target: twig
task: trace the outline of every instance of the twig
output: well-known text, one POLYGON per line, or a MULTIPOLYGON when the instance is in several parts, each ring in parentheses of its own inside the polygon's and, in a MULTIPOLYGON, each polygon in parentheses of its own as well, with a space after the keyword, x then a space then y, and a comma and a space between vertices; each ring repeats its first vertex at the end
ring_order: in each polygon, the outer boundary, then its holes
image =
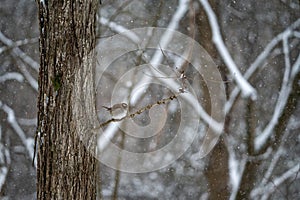
POLYGON ((20 60, 18 62, 17 60, 17 65, 20 70, 25 77, 28 82, 32 88, 36 91, 38 91, 38 83, 36 79, 34 78, 33 77, 30 73, 26 68, 25 64, 20 60))
POLYGON ((242 91, 242 93, 245 97, 249 97, 249 95, 252 99, 256 99, 256 91, 242 75, 239 70, 228 51, 227 47, 226 47, 222 38, 216 16, 211 7, 207 1, 208 0, 200 0, 200 2, 204 8, 205 11, 208 17, 209 22, 211 27, 212 33, 213 34, 212 39, 224 61, 226 65, 239 87, 242 91))
MULTIPOLYGON (((244 75, 245 79, 247 79, 248 80, 254 73, 265 61, 277 44, 282 40, 285 35, 288 36, 287 34, 294 34, 294 31, 290 31, 300 26, 300 19, 299 19, 296 21, 284 31, 283 32, 279 34, 270 41, 265 48, 250 66, 244 75)), ((225 113, 228 113, 231 109, 240 91, 240 89, 239 87, 235 87, 235 89, 231 92, 229 100, 226 102, 225 107, 225 113)))
MULTIPOLYGON (((272 132, 278 121, 286 105, 289 96, 292 89, 292 84, 294 80, 294 76, 291 76, 291 71, 292 71, 290 62, 289 58, 289 54, 288 43, 289 32, 287 32, 285 36, 284 34, 283 41, 283 47, 285 59, 285 70, 284 74, 281 88, 274 111, 274 112, 270 121, 266 127, 261 134, 258 135, 255 139, 255 150, 258 151, 266 142, 272 133, 272 132)), ((293 67, 294 68, 298 68, 297 63, 295 63, 293 67)))
POLYGON ((38 72, 39 68, 39 64, 29 56, 20 49, 20 48, 14 46, 17 46, 13 41, 8 38, 0 31, 0 41, 2 42, 10 48, 12 48, 13 55, 17 56, 30 66, 37 72, 38 72))
MULTIPOLYGON (((12 45, 5 46, 0 48, 0 54, 1 54, 5 51, 11 50, 11 49, 21 46, 28 44, 30 44, 38 42, 38 38, 28 38, 30 39, 25 38, 27 39, 17 41, 13 43, 12 44, 12 45)), ((9 41, 8 43, 10 43, 9 41)))
POLYGON ((146 110, 150 110, 153 106, 158 105, 165 104, 177 98, 182 92, 179 92, 167 98, 165 98, 156 102, 153 104, 149 104, 146 106, 134 112, 135 113, 128 114, 125 116, 121 118, 112 118, 106 121, 99 125, 100 126, 95 129, 98 129, 108 125, 110 123, 115 122, 119 122, 125 119, 129 118, 133 118, 137 115, 139 115, 146 111, 146 110))
POLYGON ((8 80, 17 80, 18 82, 22 82, 24 81, 24 77, 19 73, 15 72, 9 72, 7 73, 3 74, 5 75, 0 76, 0 83, 3 82, 4 82, 8 80))
POLYGON ((140 38, 134 33, 129 31, 130 30, 122 26, 117 24, 114 22, 109 21, 108 19, 104 17, 101 17, 96 20, 101 24, 107 26, 112 30, 116 32, 125 36, 133 42, 137 44, 141 43, 140 42, 140 38))
POLYGON ((1 192, 6 181, 9 170, 9 167, 11 163, 11 160, 10 153, 7 147, 3 145, 2 141, 1 143, 2 135, 2 128, 0 124, 0 190, 1 192))
POLYGON ((7 120, 11 127, 12 127, 19 137, 21 141, 27 150, 30 158, 32 161, 33 157, 33 150, 32 146, 33 142, 33 138, 31 141, 31 138, 27 138, 26 135, 22 129, 19 125, 16 119, 14 111, 10 107, 5 104, 2 103, 2 101, 0 101, 0 107, 3 111, 7 113, 7 120))
POLYGON ((296 177, 293 179, 299 179, 300 177, 300 176, 297 176, 299 172, 300 168, 300 165, 298 164, 291 168, 280 176, 275 178, 274 180, 269 183, 264 187, 261 187, 251 192, 251 198, 254 198, 258 196, 258 195, 262 195, 263 196, 259 199, 265 200, 275 191, 277 187, 288 179, 293 177, 294 176, 296 177))

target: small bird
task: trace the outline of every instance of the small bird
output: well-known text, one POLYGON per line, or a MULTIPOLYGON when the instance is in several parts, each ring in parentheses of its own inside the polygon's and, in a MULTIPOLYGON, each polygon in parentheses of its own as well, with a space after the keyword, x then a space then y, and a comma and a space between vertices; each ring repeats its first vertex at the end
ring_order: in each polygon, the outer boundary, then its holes
POLYGON ((104 108, 108 111, 109 111, 112 117, 117 118, 121 118, 126 116, 127 115, 127 111, 128 105, 125 103, 118 103, 120 104, 116 104, 111 107, 101 106, 104 108))

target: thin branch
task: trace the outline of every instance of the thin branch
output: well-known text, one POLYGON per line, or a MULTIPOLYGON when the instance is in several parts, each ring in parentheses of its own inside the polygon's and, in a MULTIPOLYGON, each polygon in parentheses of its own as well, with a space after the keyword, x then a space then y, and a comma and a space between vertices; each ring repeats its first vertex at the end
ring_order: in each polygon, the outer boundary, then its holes
POLYGON ((271 194, 283 183, 287 180, 295 176, 294 180, 299 179, 300 177, 298 175, 300 168, 300 164, 298 164, 288 170, 284 173, 281 176, 277 177, 269 183, 264 187, 261 187, 251 193, 251 198, 254 198, 258 196, 258 195, 262 195, 261 200, 265 200, 268 199, 271 194))
POLYGON ((38 92, 38 84, 37 80, 33 77, 27 69, 25 65, 22 61, 18 60, 20 61, 17 61, 17 65, 20 70, 25 77, 28 82, 33 89, 38 92))
MULTIPOLYGON (((0 50, 0 54, 1 54, 6 51, 10 50, 17 47, 23 46, 29 44, 37 43, 39 41, 38 37, 36 38, 31 38, 27 39, 27 38, 23 40, 15 41, 17 42, 12 43, 12 45, 8 46, 1 47, 0 50)), ((9 41, 8 43, 10 43, 9 41)))
POLYGON ((242 177, 245 167, 246 163, 246 159, 244 159, 240 161, 236 158, 234 151, 233 150, 229 152, 229 159, 228 163, 229 167, 230 183, 232 184, 232 188, 230 198, 230 200, 232 200, 236 199, 236 197, 238 190, 239 189, 242 177))
POLYGON ((236 152, 233 147, 236 139, 234 138, 230 135, 225 133, 223 136, 228 153, 229 157, 228 163, 229 173, 230 183, 232 188, 231 189, 230 200, 232 200, 236 199, 236 196, 241 183, 242 176, 244 172, 246 163, 247 162, 247 158, 243 158, 240 160, 239 161, 236 157, 235 151, 236 152))
POLYGON ((8 170, 11 163, 11 160, 10 153, 7 147, 5 147, 1 141, 2 137, 2 128, 0 124, 0 190, 1 192, 6 181, 8 173, 9 170, 8 170))
POLYGON ((97 21, 101 24, 109 27, 112 31, 116 32, 125 36, 129 39, 134 43, 139 44, 140 42, 140 38, 133 32, 132 32, 128 29, 123 26, 117 24, 117 23, 109 21, 108 19, 103 17, 99 17, 98 19, 97 17, 97 21))
MULTIPOLYGON (((291 66, 289 56, 288 38, 290 34, 287 32, 285 36, 284 34, 283 41, 283 47, 285 59, 285 70, 284 74, 281 88, 274 111, 274 112, 270 121, 266 127, 261 134, 258 135, 255 139, 255 151, 259 151, 261 148, 267 141, 273 132, 274 128, 278 122, 279 119, 287 103, 290 92, 291 92, 294 79, 295 76, 291 76, 291 71, 293 71, 295 68, 298 69, 297 62, 293 64, 293 69, 291 70, 291 66)), ((296 70, 297 73, 300 70, 296 70)))
MULTIPOLYGON (((256 196, 261 187, 262 188, 266 186, 268 181, 269 181, 275 168, 277 165, 280 158, 285 152, 284 147, 283 147, 285 144, 289 135, 291 134, 291 130, 290 129, 286 131, 285 132, 281 140, 279 147, 274 155, 272 155, 272 158, 268 168, 263 177, 260 184, 254 189, 252 190, 251 195, 252 196, 256 196)), ((292 130, 296 130, 300 128, 300 123, 296 124, 291 124, 291 128, 292 130)))
POLYGON ((7 73, 3 74, 5 75, 0 76, 0 83, 4 82, 8 80, 16 80, 21 83, 24 81, 24 77, 19 73, 15 72, 9 72, 7 73))
POLYGON ((36 126, 37 124, 37 118, 28 119, 26 118, 18 118, 18 122, 22 125, 29 126, 36 126))
POLYGON ((160 105, 165 104, 177 98, 182 92, 179 92, 167 98, 165 98, 156 102, 153 104, 149 104, 146 106, 140 109, 133 113, 127 115, 123 117, 118 119, 114 118, 111 119, 101 124, 100 125, 97 129, 101 128, 108 125, 109 123, 114 122, 119 122, 125 119, 129 118, 133 118, 137 115, 139 115, 148 110, 149 110, 156 105, 160 105))
POLYGON ((300 32, 298 31, 294 31, 293 34, 295 37, 300 38, 300 32))
POLYGON ((11 127, 12 127, 19 137, 21 141, 26 149, 31 160, 33 159, 33 152, 34 154, 33 147, 33 139, 31 138, 27 138, 26 135, 18 123, 16 119, 14 111, 10 107, 5 104, 2 103, 2 101, 0 101, 0 107, 3 111, 7 113, 7 120, 11 127))
POLYGON ((208 0, 200 0, 200 2, 204 8, 205 11, 208 17, 208 18, 211 28, 213 36, 212 40, 217 48, 226 65, 239 87, 242 91, 242 93, 245 97, 249 97, 250 96, 254 101, 256 98, 256 91, 242 75, 231 56, 226 46, 225 45, 220 32, 220 28, 218 24, 216 16, 211 7, 207 1, 208 0))
POLYGON ((263 178, 259 187, 257 188, 263 187, 267 182, 270 178, 280 158, 283 154, 285 152, 283 148, 279 148, 276 152, 272 157, 272 159, 270 164, 263 178))
POLYGON ((293 78, 299 73, 300 69, 300 55, 299 53, 297 60, 294 62, 293 67, 291 73, 291 77, 293 78))
POLYGON ((4 43, 4 44, 10 48, 12 48, 13 55, 18 57, 26 63, 31 67, 32 67, 37 73, 39 69, 39 64, 29 56, 21 50, 21 49, 16 46, 19 46, 14 43, 16 42, 14 42, 8 38, 0 31, 0 41, 4 43))
MULTIPOLYGON (((277 46, 279 42, 281 42, 284 36, 286 36, 290 37, 290 34, 294 34, 294 30, 293 32, 292 30, 300 26, 300 19, 299 19, 296 21, 290 26, 281 33, 279 34, 270 41, 265 48, 250 66, 244 75, 245 79, 247 79, 248 80, 261 65, 265 62, 267 58, 271 53, 273 49, 277 46)), ((225 107, 225 113, 228 113, 231 109, 240 91, 240 89, 239 87, 235 87, 235 89, 231 92, 229 100, 226 102, 225 107)))

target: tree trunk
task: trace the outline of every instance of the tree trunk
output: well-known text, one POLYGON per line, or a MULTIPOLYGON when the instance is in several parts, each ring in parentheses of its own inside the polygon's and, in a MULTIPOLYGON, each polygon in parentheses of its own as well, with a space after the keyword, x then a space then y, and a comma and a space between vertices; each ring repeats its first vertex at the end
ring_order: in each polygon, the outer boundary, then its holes
MULTIPOLYGON (((224 142, 221 136, 219 141, 209 155, 209 161, 206 168, 205 173, 208 183, 209 195, 209 199, 216 199, 220 200, 224 199, 225 200, 229 199, 229 188, 228 184, 229 180, 228 153, 224 142)), ((215 61, 218 62, 218 54, 216 49, 212 42, 212 34, 208 19, 203 8, 201 8, 199 12, 196 16, 196 24, 198 28, 198 41, 215 61)), ((218 68, 225 80, 226 79, 224 76, 226 70, 224 64, 218 68)), ((209 2, 215 12, 217 9, 217 5, 214 0, 210 0, 209 2)), ((228 125, 229 119, 227 116, 224 126, 225 133, 228 125)), ((210 95, 210 94, 207 90, 204 94, 208 100, 210 95)), ((205 109, 209 112, 211 104, 207 104, 205 109)))
POLYGON ((38 126, 37 133, 38 137, 37 186, 37 199, 61 199, 65 200, 70 199, 96 199, 96 160, 93 155, 95 151, 95 138, 91 130, 96 126, 97 122, 95 106, 95 90, 93 72, 94 68, 95 24, 97 5, 97 0, 80 0, 76 1, 68 0, 38 0, 40 31, 40 63, 39 86, 38 111, 38 126))

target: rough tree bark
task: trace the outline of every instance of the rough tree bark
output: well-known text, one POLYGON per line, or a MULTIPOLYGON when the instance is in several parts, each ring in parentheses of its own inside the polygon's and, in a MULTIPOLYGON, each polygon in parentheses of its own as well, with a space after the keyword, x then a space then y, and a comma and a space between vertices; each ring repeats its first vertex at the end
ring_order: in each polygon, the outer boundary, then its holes
POLYGON ((40 63, 39 86, 38 111, 38 126, 37 133, 38 137, 37 186, 37 199, 73 199, 96 199, 96 161, 93 155, 95 146, 94 137, 91 130, 97 123, 95 104, 95 90, 93 72, 94 68, 95 24, 97 5, 97 0, 80 0, 76 1, 68 0, 38 0, 40 31, 40 63))

